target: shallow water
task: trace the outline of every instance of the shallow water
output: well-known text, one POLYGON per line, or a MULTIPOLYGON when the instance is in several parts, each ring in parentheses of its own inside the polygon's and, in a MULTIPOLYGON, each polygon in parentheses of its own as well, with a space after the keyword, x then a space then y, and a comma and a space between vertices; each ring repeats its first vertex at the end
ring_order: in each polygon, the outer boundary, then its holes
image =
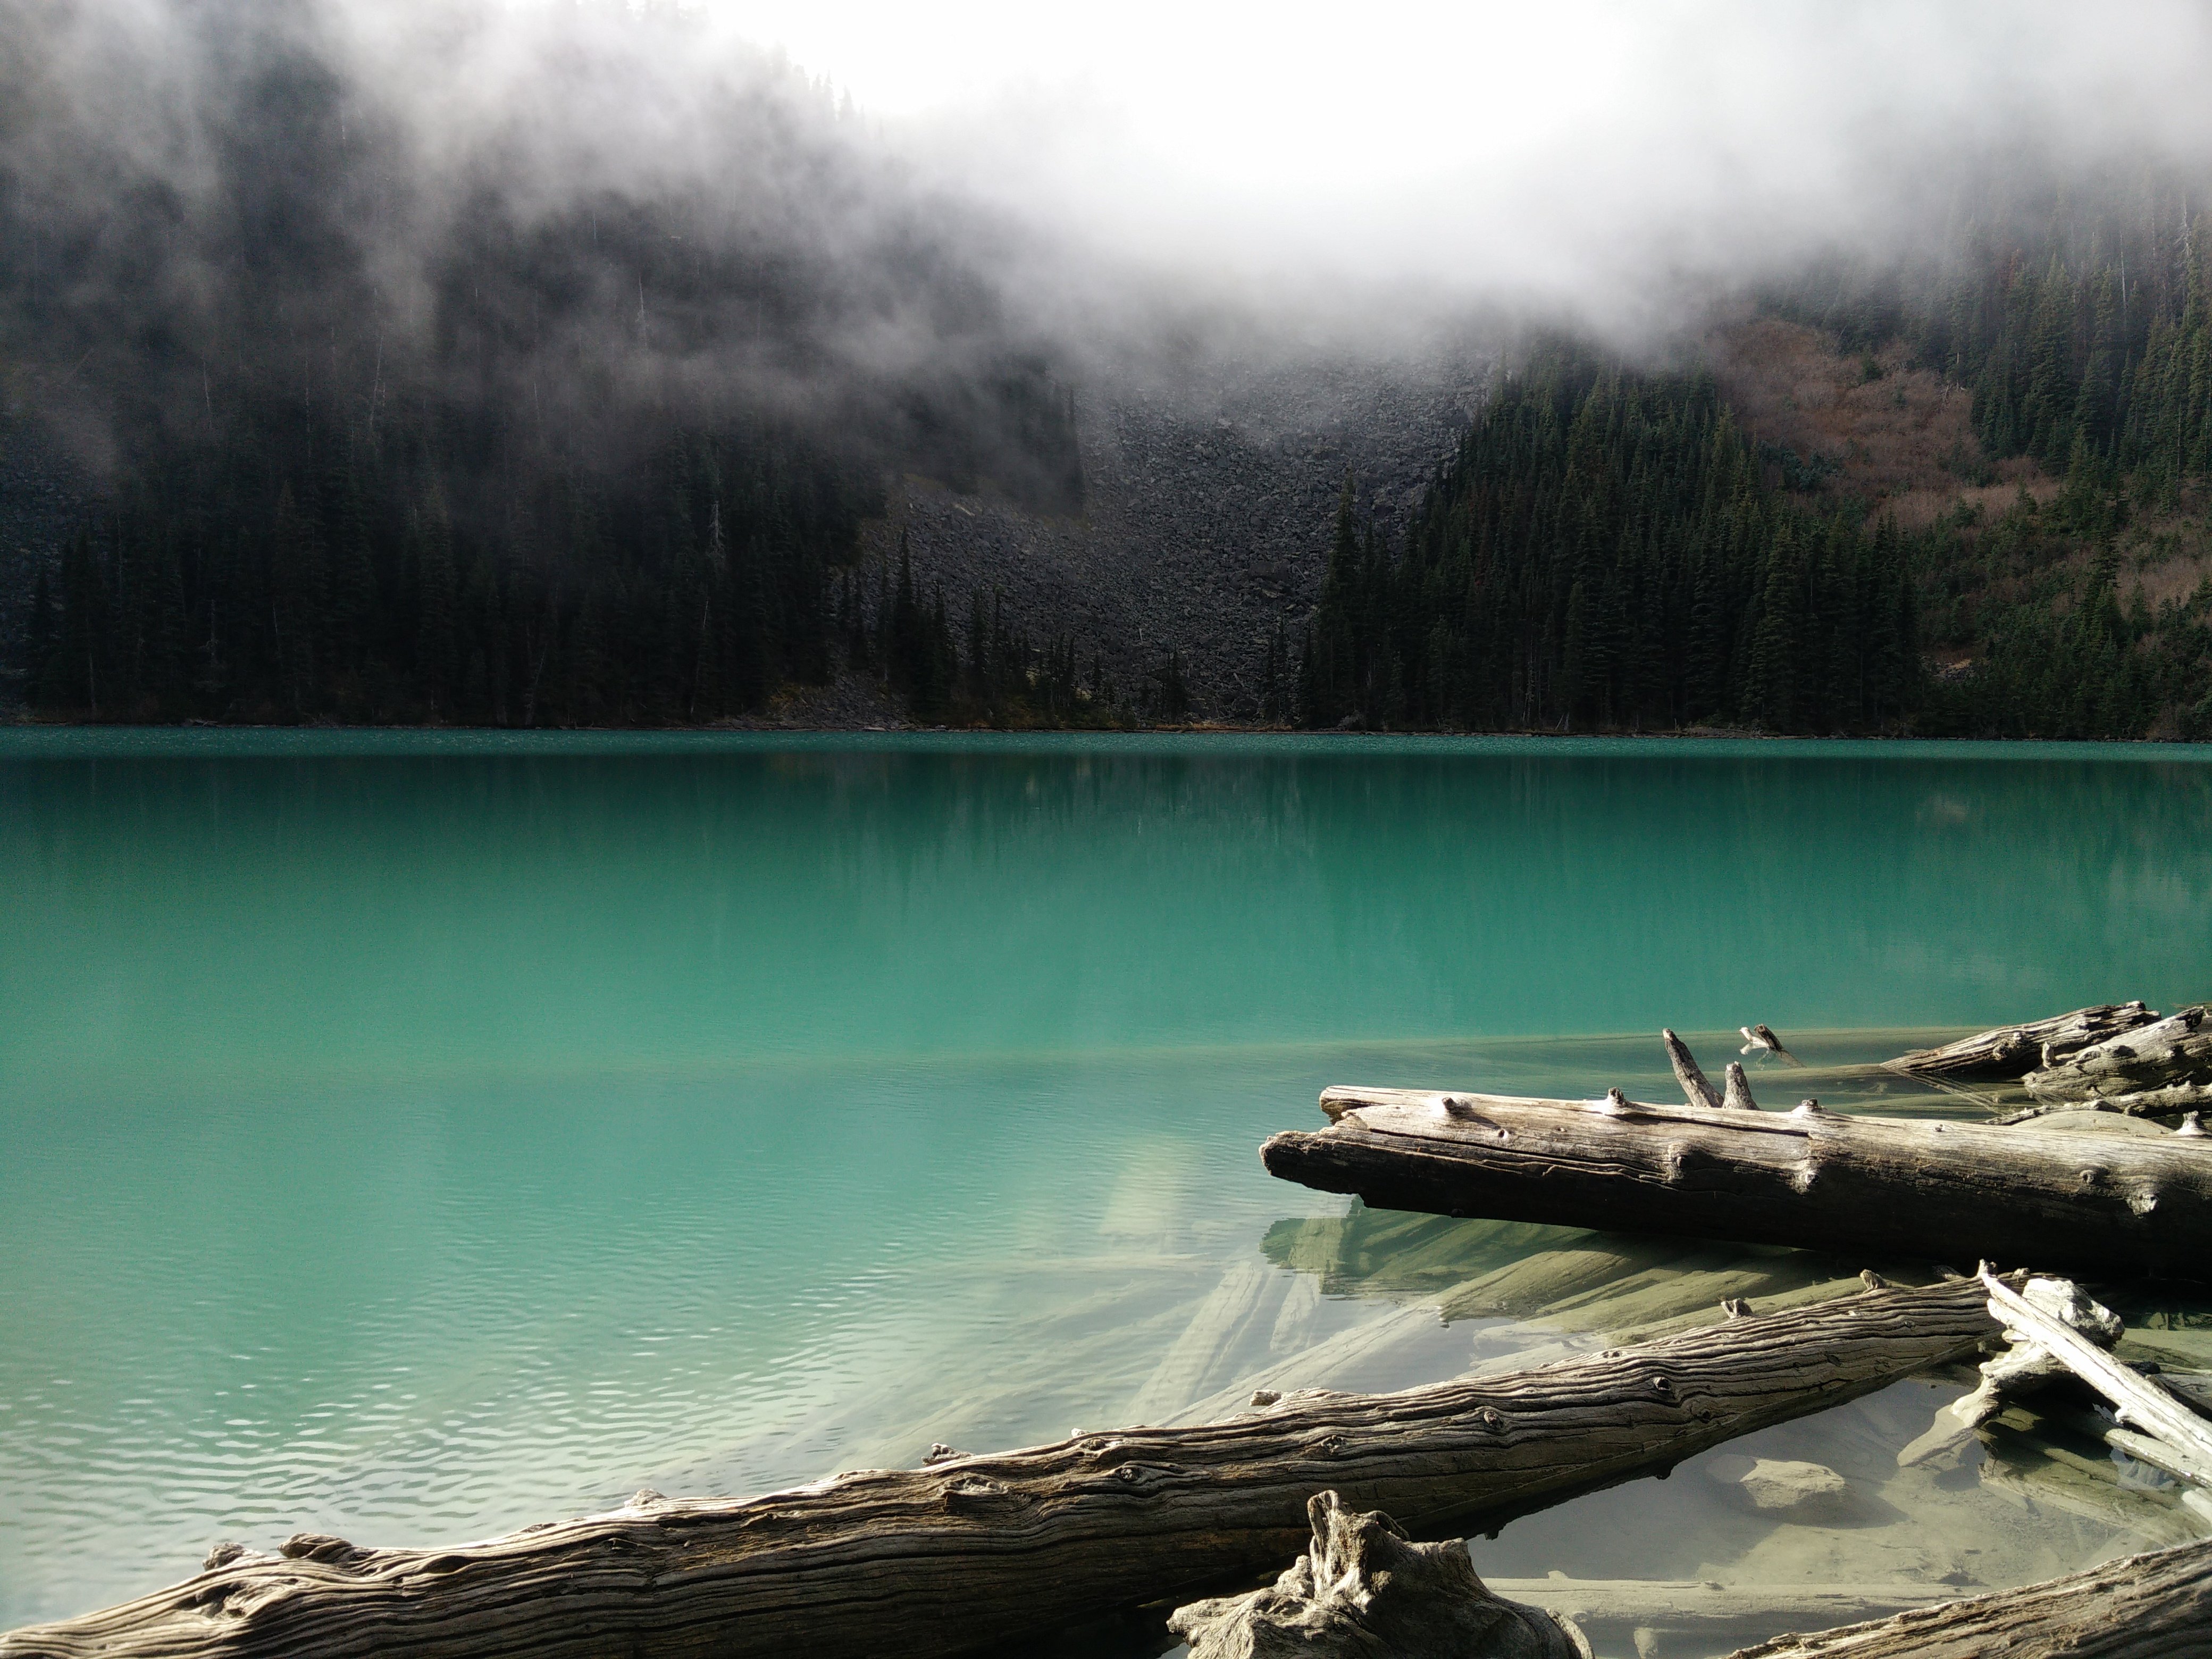
MULTIPOLYGON (((934 1439, 978 1449, 1181 1412, 1267 1377, 1390 1388, 1557 1353, 1811 1270, 1742 1250, 1641 1262, 1640 1304, 1440 1322, 1436 1296, 1548 1240, 1468 1224, 1388 1222, 1263 1176, 1253 1148, 1338 1080, 1667 1096, 1656 1027, 1674 1024, 1718 1068, 1727 1030, 1764 1018, 1818 1063, 1877 1058, 1924 1035, 2137 994, 2162 1007, 2212 994, 2212 750, 1808 744, 12 732, 0 747, 0 1626, 72 1612, 178 1577, 216 1536, 264 1546, 300 1528, 378 1543, 461 1540, 659 1488, 744 1492, 859 1464, 911 1462, 934 1439)), ((1476 1559, 1492 1575, 2014 1583, 2147 1542, 2180 1523, 2167 1496, 2119 1492, 2022 1439, 1899 1475, 1893 1456, 1956 1384, 1920 1382, 1510 1527, 1476 1559), (1867 1507, 1819 1528, 1747 1515, 1720 1457, 1751 1452, 1834 1466, 1867 1507)), ((2203 1343, 2198 1304, 2125 1309, 2154 1344, 2203 1343)), ((1974 1111, 1893 1092, 1884 1109, 1974 1111)))

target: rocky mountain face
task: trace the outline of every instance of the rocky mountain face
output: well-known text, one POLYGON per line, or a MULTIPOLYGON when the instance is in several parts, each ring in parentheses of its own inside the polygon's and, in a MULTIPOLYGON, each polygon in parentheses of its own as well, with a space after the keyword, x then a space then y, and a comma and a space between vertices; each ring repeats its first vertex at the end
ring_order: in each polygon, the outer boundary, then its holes
MULTIPOLYGON (((1237 721, 1257 718, 1269 641, 1280 624, 1292 649, 1318 598, 1333 517, 1348 471, 1364 512, 1387 532, 1410 513, 1477 408, 1489 364, 1471 352, 1386 363, 1227 364, 1176 381, 1105 371, 1076 389, 1077 427, 1086 484, 1085 510, 1073 517, 1040 514, 995 492, 962 494, 916 472, 891 480, 885 515, 863 529, 861 592, 870 601, 905 538, 921 590, 941 589, 957 633, 963 630, 971 595, 1000 595, 1009 617, 1040 642, 1052 632, 1073 631, 1087 665, 1096 653, 1121 686, 1134 689, 1174 651, 1180 654, 1195 718, 1237 721)), ((35 570, 58 567, 61 546, 88 498, 73 469, 27 421, 0 432, 0 707, 20 709, 28 696, 24 641, 35 570)), ((804 698, 810 719, 837 723, 841 711, 804 698)), ((870 720, 884 720, 888 705, 870 702, 870 720)))
POLYGON ((1072 630, 1087 662, 1095 649, 1119 684, 1131 687, 1174 651, 1180 653, 1195 717, 1234 721, 1257 718, 1270 640, 1280 624, 1295 653, 1300 631, 1317 601, 1335 509, 1348 471, 1362 506, 1386 532, 1411 512, 1477 408, 1489 364, 1473 351, 1382 363, 1228 364, 1170 383, 1109 372, 1077 387, 1077 428, 1087 488, 1085 510, 1077 517, 1043 517, 987 495, 958 495, 919 475, 893 480, 887 515, 864 532, 864 556, 871 579, 896 560, 902 537, 923 592, 939 587, 957 632, 972 594, 996 594, 1033 636, 1072 630))

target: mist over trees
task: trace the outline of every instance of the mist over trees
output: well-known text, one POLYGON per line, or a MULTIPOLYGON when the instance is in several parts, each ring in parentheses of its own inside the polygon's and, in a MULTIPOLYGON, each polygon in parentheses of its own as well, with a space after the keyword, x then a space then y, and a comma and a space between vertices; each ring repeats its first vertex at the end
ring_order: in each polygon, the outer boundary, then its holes
MULTIPOLYGON (((0 393, 66 438, 99 481, 76 534, 0 605, 33 709, 53 719, 661 725, 748 715, 783 690, 858 674, 929 722, 1109 726, 1190 717, 1189 659, 1170 630, 1131 641, 1079 639, 1057 616, 1015 614, 988 586, 948 594, 862 536, 898 470, 1058 515, 1085 507, 1067 340, 1037 323, 1036 290, 1073 257, 918 180, 830 90, 769 56, 703 51, 699 16, 671 5, 401 6, 390 15, 315 0, 106 7, 38 0, 0 27, 0 393)), ((1410 729, 1677 730, 2065 737, 2212 736, 2212 587, 2142 597, 2145 561, 2201 557, 2212 447, 2212 192, 2184 167, 1964 159, 1898 254, 1816 258, 1757 289, 1765 311, 1821 328, 1848 354, 1895 350, 1971 392, 1973 439, 1942 459, 1964 493, 2033 464, 2039 489, 1900 529, 1886 502, 1852 495, 1836 456, 1753 442, 1694 362, 1559 335, 1514 364, 1403 527, 1382 533, 1347 504, 1331 529, 1318 610, 1285 609, 1239 706, 1269 724, 1410 729)))
POLYGON ((1981 455, 1947 458, 1962 484, 1988 483, 1990 460, 2028 457, 2057 485, 2039 501, 2024 491, 1994 520, 1965 507, 1933 526, 1914 548, 1929 641, 1971 651, 1972 670, 1939 686, 1920 724, 1947 734, 2064 737, 2212 736, 2212 580, 2150 604, 2132 603, 2122 568, 2185 551, 2192 523, 2212 528, 2212 218, 2203 175, 2149 166, 2072 183, 1999 175, 1960 195, 1936 254, 1874 273, 1838 261, 1774 295, 1774 308, 1832 331, 1847 351, 1901 338, 1911 359, 1968 387, 1981 455))
POLYGON ((1970 389, 1977 451, 1942 458, 1962 487, 1988 485, 1995 460, 2032 459, 2056 485, 1992 517, 1968 504, 1909 534, 1878 504, 1838 492, 1836 458, 1750 444, 1702 373, 1642 370, 1556 342, 1504 381, 1395 544, 1358 524, 1347 491, 1299 673, 1298 714, 1307 726, 1492 730, 1666 730, 1705 726, 1803 733, 2071 738, 2212 737, 2212 578, 2157 603, 2134 602, 2122 582, 2124 542, 2138 563, 2180 550, 2205 511, 2212 465, 2212 216, 2191 216, 2191 179, 2148 171, 2068 188, 2000 173, 1961 191, 1929 253, 1874 270, 1832 258, 1765 295, 1768 312, 1820 327, 1879 376, 1875 349, 1901 340, 1907 359, 1970 389), (1961 668, 1932 673, 1922 660, 1923 647, 1943 647, 1961 668))
POLYGON ((871 153, 828 92, 770 59, 702 81, 681 70, 689 24, 672 10, 559 9, 515 26, 534 100, 504 103, 475 126, 432 125, 331 37, 318 9, 217 5, 167 13, 156 41, 86 40, 68 8, 43 10, 11 41, 22 74, 0 98, 0 348, 17 398, 33 399, 106 462, 107 491, 30 606, 31 694, 41 708, 96 718, 654 723, 710 720, 757 707, 780 684, 823 681, 838 666, 831 587, 891 465, 1064 513, 1082 501, 1068 391, 928 201, 871 153), (133 49, 170 55, 176 75, 137 64, 161 109, 138 121, 70 103, 67 53, 133 49), (590 118, 642 101, 657 130, 592 132, 590 118))

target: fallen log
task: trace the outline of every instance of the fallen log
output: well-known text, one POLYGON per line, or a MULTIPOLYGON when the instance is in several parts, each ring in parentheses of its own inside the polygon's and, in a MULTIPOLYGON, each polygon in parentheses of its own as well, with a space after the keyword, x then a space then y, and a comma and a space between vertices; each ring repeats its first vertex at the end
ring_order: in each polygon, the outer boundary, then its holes
POLYGON ((2199 1004, 2160 1020, 2079 1050, 2063 1059, 2051 1058, 2021 1079, 2026 1087, 2039 1097, 2135 1096, 2212 1082, 2212 1006, 2199 1004))
POLYGON ((1592 1659, 1592 1650, 1571 1622, 1498 1596, 1477 1577, 1463 1540, 1417 1544, 1385 1513, 1347 1513, 1335 1491, 1323 1491, 1309 1501, 1312 1534, 1309 1549, 1272 1585, 1243 1595, 1200 1601, 1176 1610, 1168 1628, 1188 1642, 1190 1659, 1253 1659, 1293 1653, 1314 1659, 1592 1659))
POLYGON ((2035 1121, 2040 1128, 2159 1136, 2171 1132, 2164 1125, 2154 1121, 2159 1113, 2127 1110, 2107 1100, 2094 1097, 2085 1100, 2070 1100, 2027 1107, 1987 1120, 1994 1127, 2008 1127, 2035 1121))
POLYGON ((1638 1627, 1699 1638, 1706 1652, 1723 1640, 1743 1640, 1782 1628, 1802 1630, 1859 1622, 1957 1600, 1958 1591, 1948 1584, 1894 1583, 1856 1584, 1643 1580, 1574 1580, 1558 1574, 1540 1579, 1487 1577, 1482 1582, 1493 1595, 1572 1620, 1589 1638, 1629 1638, 1638 1627))
MULTIPOLYGON (((2010 1346, 1980 1364, 1980 1381, 1975 1390, 1945 1408, 1960 1423, 1971 1429, 2002 1410, 2008 1403, 2023 1395, 2036 1393, 2056 1379, 2076 1375, 2062 1358, 2008 1322, 2006 1333, 2010 1346)), ((2122 1320, 2068 1280, 2036 1276, 2021 1285, 2019 1301, 2102 1351, 2111 1349, 2125 1333, 2122 1320)), ((1899 1454, 1901 1466, 1908 1461, 1905 1453, 1899 1454)))
POLYGON ((0 1659, 480 1659, 489 1653, 556 1659, 621 1652, 635 1659, 806 1653, 811 1656, 946 1655, 1012 1638, 1289 1559, 1307 1536, 1306 1498, 1324 1487, 1425 1528, 1450 1521, 1486 1527, 1572 1495, 1658 1470, 1738 1435, 1830 1407, 1972 1353, 1996 1331, 1980 1283, 1965 1279, 1921 1289, 1883 1288, 1814 1307, 1720 1322, 1664 1340, 1521 1371, 1377 1395, 1292 1393, 1251 1414, 1206 1425, 1089 1433, 1024 1451, 946 1458, 919 1471, 861 1470, 758 1498, 673 1501, 647 1492, 617 1510, 444 1549, 368 1549, 319 1534, 295 1535, 275 1558, 222 1547, 198 1577, 113 1608, 0 1637, 0 1659))
POLYGON ((1329 1128, 1273 1135, 1261 1151, 1271 1174, 1323 1190, 1358 1194, 1370 1206, 1860 1252, 1934 1261, 1992 1260, 2197 1273, 2212 1256, 2212 1162, 2199 1139, 2097 1137, 1953 1121, 1844 1115, 1807 1103, 1788 1115, 1641 1104, 1613 1093, 1598 1101, 1544 1100, 1443 1091, 1339 1087, 1321 1097, 1329 1128))
POLYGON ((2180 1396, 2118 1360, 2075 1323, 2002 1282, 1984 1265, 1980 1277, 1990 1292, 1991 1314, 2004 1323, 2007 1337, 2028 1353, 2032 1364, 2039 1355, 2068 1370, 2111 1402, 2124 1431, 2130 1426, 2144 1432, 2130 1437, 2151 1448, 2118 1441, 2124 1450, 2202 1488, 2212 1491, 2212 1423, 2180 1396))
POLYGON ((1990 1030, 1935 1048, 1911 1051, 1886 1063, 1892 1069, 1921 1076, 1959 1080, 2018 1079, 2034 1069, 2065 1060, 2080 1049, 2154 1022, 2160 1016, 2138 1000, 2124 1004, 2095 1006, 2045 1019, 1990 1030))
POLYGON ((2212 1655, 2212 1540, 2202 1540, 2105 1564, 2065 1577, 1808 1635, 1790 1635, 1735 1652, 1728 1659, 1979 1659, 1999 1652, 2009 1659, 2200 1659, 2212 1655))

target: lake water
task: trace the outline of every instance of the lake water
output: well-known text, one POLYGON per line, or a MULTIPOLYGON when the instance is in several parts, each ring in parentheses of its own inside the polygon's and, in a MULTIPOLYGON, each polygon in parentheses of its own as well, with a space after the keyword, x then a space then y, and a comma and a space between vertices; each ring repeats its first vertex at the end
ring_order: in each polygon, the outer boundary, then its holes
MULTIPOLYGON (((1556 1352, 1711 1304, 1713 1273, 1765 1286, 1808 1276, 1769 1253, 1655 1254, 1631 1310, 1440 1323, 1436 1294, 1540 1240, 1476 1224, 1378 1217, 1264 1176, 1254 1149, 1273 1129, 1314 1124, 1319 1089, 1347 1081, 1670 1097, 1657 1028, 1685 1030, 1717 1073, 1735 1025, 1764 1019, 1815 1064, 1878 1058, 1921 1036, 2138 995, 2163 1008, 2212 995, 2212 750, 1759 743, 66 732, 0 729, 0 1626, 74 1613, 181 1577, 219 1536, 264 1547, 301 1528, 374 1543, 456 1541, 660 1489, 743 1492, 855 1465, 912 1463, 933 1440, 981 1449, 1179 1413, 1261 1375, 1390 1388, 1556 1352)), ((2175 1534, 2185 1513, 2020 1442, 1895 1485, 1894 1454, 1958 1384, 1922 1381, 1726 1449, 1822 1461, 1867 1489, 1863 1515, 1820 1530, 1744 1514, 1725 1462, 1579 1500, 1476 1547, 1486 1574, 2016 1583, 2175 1534)), ((2200 1305, 2172 1297, 2125 1308, 2143 1340, 2212 1352, 2200 1305)), ((1891 1094, 1891 1110, 1977 1109, 1891 1094)), ((1800 1080, 1759 1071, 1770 1106, 1800 1080)))

